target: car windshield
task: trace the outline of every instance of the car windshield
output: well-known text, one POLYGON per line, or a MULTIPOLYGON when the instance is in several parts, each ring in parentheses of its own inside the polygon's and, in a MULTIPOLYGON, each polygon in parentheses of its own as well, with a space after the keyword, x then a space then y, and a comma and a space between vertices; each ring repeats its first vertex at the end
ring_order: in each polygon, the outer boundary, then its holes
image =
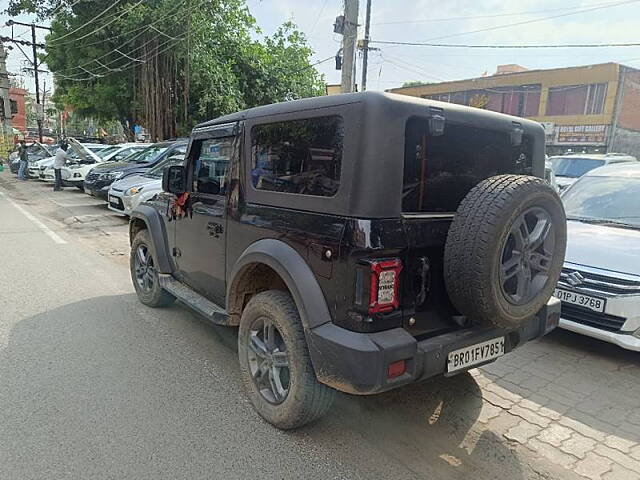
POLYGON ((549 160, 555 175, 562 177, 578 178, 590 171, 598 167, 605 165, 605 160, 581 157, 556 157, 549 160))
POLYGON ((155 166, 148 171, 144 176, 152 178, 161 178, 163 174, 164 169, 170 166, 183 164, 184 160, 184 155, 178 155, 176 156, 172 156, 165 159, 160 162, 155 166))
POLYGON ((623 177, 584 176, 563 194, 563 201, 568 219, 596 223, 618 224, 622 226, 631 226, 635 228, 640 228, 640 204, 637 200, 640 196, 640 178, 623 177))
POLYGON ((119 150, 121 148, 118 146, 113 146, 98 151, 98 152, 95 153, 102 159, 106 158, 106 157, 115 152, 119 150))
POLYGON ((132 161, 138 163, 149 163, 153 161, 160 155, 166 151, 168 147, 164 146, 151 146, 134 155, 136 157, 127 157, 126 161, 132 161))

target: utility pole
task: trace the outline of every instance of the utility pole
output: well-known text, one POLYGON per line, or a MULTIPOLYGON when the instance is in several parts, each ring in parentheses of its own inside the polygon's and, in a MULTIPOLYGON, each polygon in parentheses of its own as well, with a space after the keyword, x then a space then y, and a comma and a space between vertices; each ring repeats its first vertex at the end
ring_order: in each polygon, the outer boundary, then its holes
POLYGON ((38 128, 38 132, 39 140, 42 144, 43 141, 42 126, 42 116, 41 109, 39 84, 38 65, 37 53, 36 40, 36 28, 34 24, 31 24, 32 42, 33 64, 34 68, 34 72, 36 100, 36 116, 38 128))
POLYGON ((0 40, 0 95, 2 106, 2 110, 0 113, 0 117, 2 120, 2 131, 0 135, 12 135, 11 117, 12 119, 9 91, 10 86, 9 84, 8 73, 6 67, 6 60, 7 54, 0 40))
MULTIPOLYGON (((38 67, 37 48, 43 46, 36 42, 36 28, 38 28, 51 31, 51 28, 37 25, 33 23, 29 24, 10 20, 6 24, 7 26, 18 25, 26 26, 31 28, 32 39, 31 43, 33 59, 31 61, 33 65, 36 95, 36 116, 37 120, 39 141, 43 142, 42 126, 44 111, 43 107, 40 102, 39 75, 38 67)), ((12 40, 16 43, 29 44, 28 42, 12 40)))
POLYGON ((354 91, 355 68, 355 58, 357 37, 358 7, 359 9, 358 0, 344 0, 345 5, 344 14, 344 23, 343 44, 342 51, 343 55, 341 83, 341 93, 350 93, 354 91))
POLYGON ((366 91, 367 85, 368 56, 369 50, 369 42, 370 38, 369 34, 370 30, 371 6, 371 0, 367 0, 366 12, 365 29, 365 35, 362 47, 363 51, 362 78, 361 87, 362 91, 366 91))

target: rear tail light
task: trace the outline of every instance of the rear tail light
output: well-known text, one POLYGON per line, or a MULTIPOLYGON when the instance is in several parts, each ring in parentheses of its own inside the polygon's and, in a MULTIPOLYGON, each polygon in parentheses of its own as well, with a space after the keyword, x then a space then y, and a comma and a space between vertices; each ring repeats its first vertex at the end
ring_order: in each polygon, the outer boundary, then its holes
POLYGON ((402 360, 391 363, 388 367, 387 374, 387 378, 391 379, 396 378, 404 374, 406 370, 406 364, 405 360, 402 360))
POLYGON ((399 276, 402 269, 402 263, 400 259, 390 259, 392 260, 370 261, 371 275, 370 302, 369 303, 369 314, 389 312, 398 308, 399 304, 399 276))

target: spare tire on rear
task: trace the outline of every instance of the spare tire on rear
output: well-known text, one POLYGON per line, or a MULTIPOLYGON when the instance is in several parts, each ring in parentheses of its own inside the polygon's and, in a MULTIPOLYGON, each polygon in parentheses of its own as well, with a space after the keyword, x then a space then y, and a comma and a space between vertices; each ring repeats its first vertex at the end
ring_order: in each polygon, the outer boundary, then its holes
POLYGON ((473 188, 461 202, 449 230, 444 252, 444 278, 449 297, 456 309, 475 323, 510 328, 519 326, 523 321, 535 315, 550 298, 559 278, 564 259, 566 244, 566 218, 560 198, 550 185, 540 178, 517 175, 501 175, 486 179, 473 188))

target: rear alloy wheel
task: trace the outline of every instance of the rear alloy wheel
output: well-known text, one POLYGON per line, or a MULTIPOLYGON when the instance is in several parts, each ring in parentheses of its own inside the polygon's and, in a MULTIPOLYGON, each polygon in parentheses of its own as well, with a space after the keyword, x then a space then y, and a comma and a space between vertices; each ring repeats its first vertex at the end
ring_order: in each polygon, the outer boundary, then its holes
POLYGON ((274 290, 257 293, 248 303, 241 316, 238 338, 238 352, 241 373, 246 392, 255 409, 265 420, 278 428, 287 430, 300 427, 316 420, 326 413, 331 406, 335 395, 335 390, 318 382, 311 362, 303 328, 295 303, 287 292, 274 290))
POLYGON ((130 269, 133 284, 139 299, 144 304, 153 307, 162 307, 167 306, 173 303, 175 299, 171 294, 167 292, 160 286, 156 264, 154 258, 154 254, 147 230, 141 230, 135 237, 131 247, 130 260, 130 269))

